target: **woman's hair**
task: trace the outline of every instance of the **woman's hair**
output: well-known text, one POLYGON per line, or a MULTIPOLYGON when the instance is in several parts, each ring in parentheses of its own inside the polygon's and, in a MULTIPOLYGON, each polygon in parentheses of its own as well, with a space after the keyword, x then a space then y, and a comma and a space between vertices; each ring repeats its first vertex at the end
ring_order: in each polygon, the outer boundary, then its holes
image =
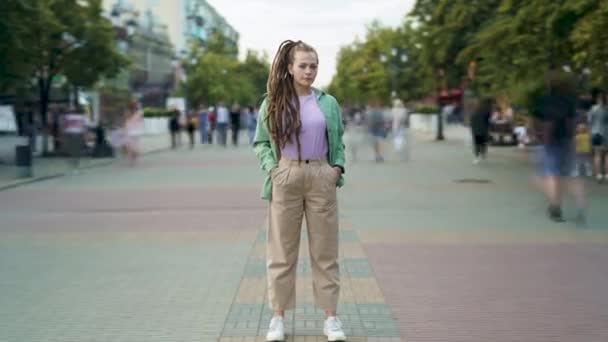
POLYGON ((272 65, 267 84, 267 115, 265 119, 270 134, 273 140, 278 144, 279 148, 284 148, 287 143, 291 143, 295 136, 298 150, 298 159, 301 160, 301 148, 299 139, 299 135, 301 127, 299 102, 294 84, 293 77, 289 72, 289 65, 293 64, 296 51, 312 52, 317 55, 316 51, 309 45, 301 41, 295 41, 287 40, 282 42, 276 54, 272 65))
POLYGON ((498 108, 494 106, 494 99, 490 97, 483 97, 483 98, 479 100, 477 107, 477 112, 481 114, 490 112, 490 114, 493 110, 498 109, 498 108))
POLYGON ((596 88, 592 90, 592 94, 593 102, 595 103, 599 103, 597 102, 601 101, 603 105, 606 105, 607 99, 606 91, 602 89, 596 88))
POLYGON ((131 100, 128 106, 130 114, 132 114, 136 112, 138 108, 138 104, 137 101, 133 100, 131 100))
POLYGON ((572 76, 566 73, 558 71, 553 70, 548 73, 547 80, 548 87, 550 94, 553 94, 561 96, 570 96, 574 95, 575 91, 575 81, 572 76))

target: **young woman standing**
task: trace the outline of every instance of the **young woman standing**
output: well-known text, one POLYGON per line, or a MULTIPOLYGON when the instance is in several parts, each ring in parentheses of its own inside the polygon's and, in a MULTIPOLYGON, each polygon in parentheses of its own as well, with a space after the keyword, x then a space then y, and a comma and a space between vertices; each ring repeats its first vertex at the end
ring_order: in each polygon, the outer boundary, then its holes
POLYGON ((267 86, 268 94, 260 108, 254 143, 254 148, 261 167, 267 173, 262 192, 262 198, 269 200, 269 220, 267 250, 267 272, 269 304, 274 313, 266 338, 270 341, 285 339, 283 320, 285 310, 295 309, 296 269, 299 247, 302 218, 306 217, 315 304, 324 310, 327 317, 323 330, 329 341, 346 340, 341 323, 336 314, 340 287, 339 282, 338 247, 338 219, 337 186, 342 186, 345 161, 342 136, 344 129, 340 107, 334 97, 312 87, 319 63, 316 50, 301 41, 286 40, 281 44, 274 59, 267 86))

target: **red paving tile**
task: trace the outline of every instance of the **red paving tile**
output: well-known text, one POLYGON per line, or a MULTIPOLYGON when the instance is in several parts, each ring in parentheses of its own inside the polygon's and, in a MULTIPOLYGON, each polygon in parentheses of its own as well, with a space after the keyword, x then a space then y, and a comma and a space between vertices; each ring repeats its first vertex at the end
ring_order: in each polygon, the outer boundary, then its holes
POLYGON ((190 187, 192 188, 171 189, 148 187, 144 189, 128 190, 113 189, 108 192, 102 188, 98 190, 81 189, 75 190, 58 189, 44 190, 22 190, 13 192, 8 196, 0 197, 0 204, 4 210, 49 211, 93 212, 114 211, 143 211, 192 210, 203 209, 207 210, 236 209, 262 209, 266 207, 266 202, 259 199, 259 187, 233 187, 213 187, 207 186, 203 188, 190 187))
POLYGON ((374 244, 365 247, 387 302, 392 308, 402 335, 408 341, 486 342, 490 341, 521 342, 603 342, 608 341, 608 263, 608 247, 601 246, 549 245, 478 246, 436 245, 388 245, 374 244))

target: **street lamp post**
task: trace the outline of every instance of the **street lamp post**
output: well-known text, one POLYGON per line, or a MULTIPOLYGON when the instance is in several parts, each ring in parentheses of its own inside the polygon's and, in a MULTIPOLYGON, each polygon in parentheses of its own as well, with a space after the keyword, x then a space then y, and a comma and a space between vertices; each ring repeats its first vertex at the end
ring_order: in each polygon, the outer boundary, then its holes
POLYGON ((438 71, 438 75, 437 98, 437 105, 438 109, 437 120, 436 141, 440 141, 444 140, 443 129, 443 115, 441 105, 441 91, 443 82, 445 75, 444 70, 440 68, 438 71))
POLYGON ((390 58, 382 52, 380 55, 380 61, 384 64, 388 62, 389 71, 390 77, 391 89, 391 98, 393 99, 397 97, 397 84, 396 86, 398 68, 408 62, 408 57, 407 52, 397 47, 391 47, 390 58))

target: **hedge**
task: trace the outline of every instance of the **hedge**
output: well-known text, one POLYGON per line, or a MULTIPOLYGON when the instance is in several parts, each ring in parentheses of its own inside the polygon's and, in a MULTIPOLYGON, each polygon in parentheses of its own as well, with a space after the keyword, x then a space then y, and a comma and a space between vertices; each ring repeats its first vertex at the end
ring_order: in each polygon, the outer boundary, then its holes
POLYGON ((439 113, 439 110, 437 106, 433 105, 428 105, 420 104, 415 107, 414 113, 419 114, 435 114, 439 113))
POLYGON ((145 118, 159 118, 170 117, 172 116, 172 112, 164 108, 147 107, 143 109, 143 113, 145 118))

